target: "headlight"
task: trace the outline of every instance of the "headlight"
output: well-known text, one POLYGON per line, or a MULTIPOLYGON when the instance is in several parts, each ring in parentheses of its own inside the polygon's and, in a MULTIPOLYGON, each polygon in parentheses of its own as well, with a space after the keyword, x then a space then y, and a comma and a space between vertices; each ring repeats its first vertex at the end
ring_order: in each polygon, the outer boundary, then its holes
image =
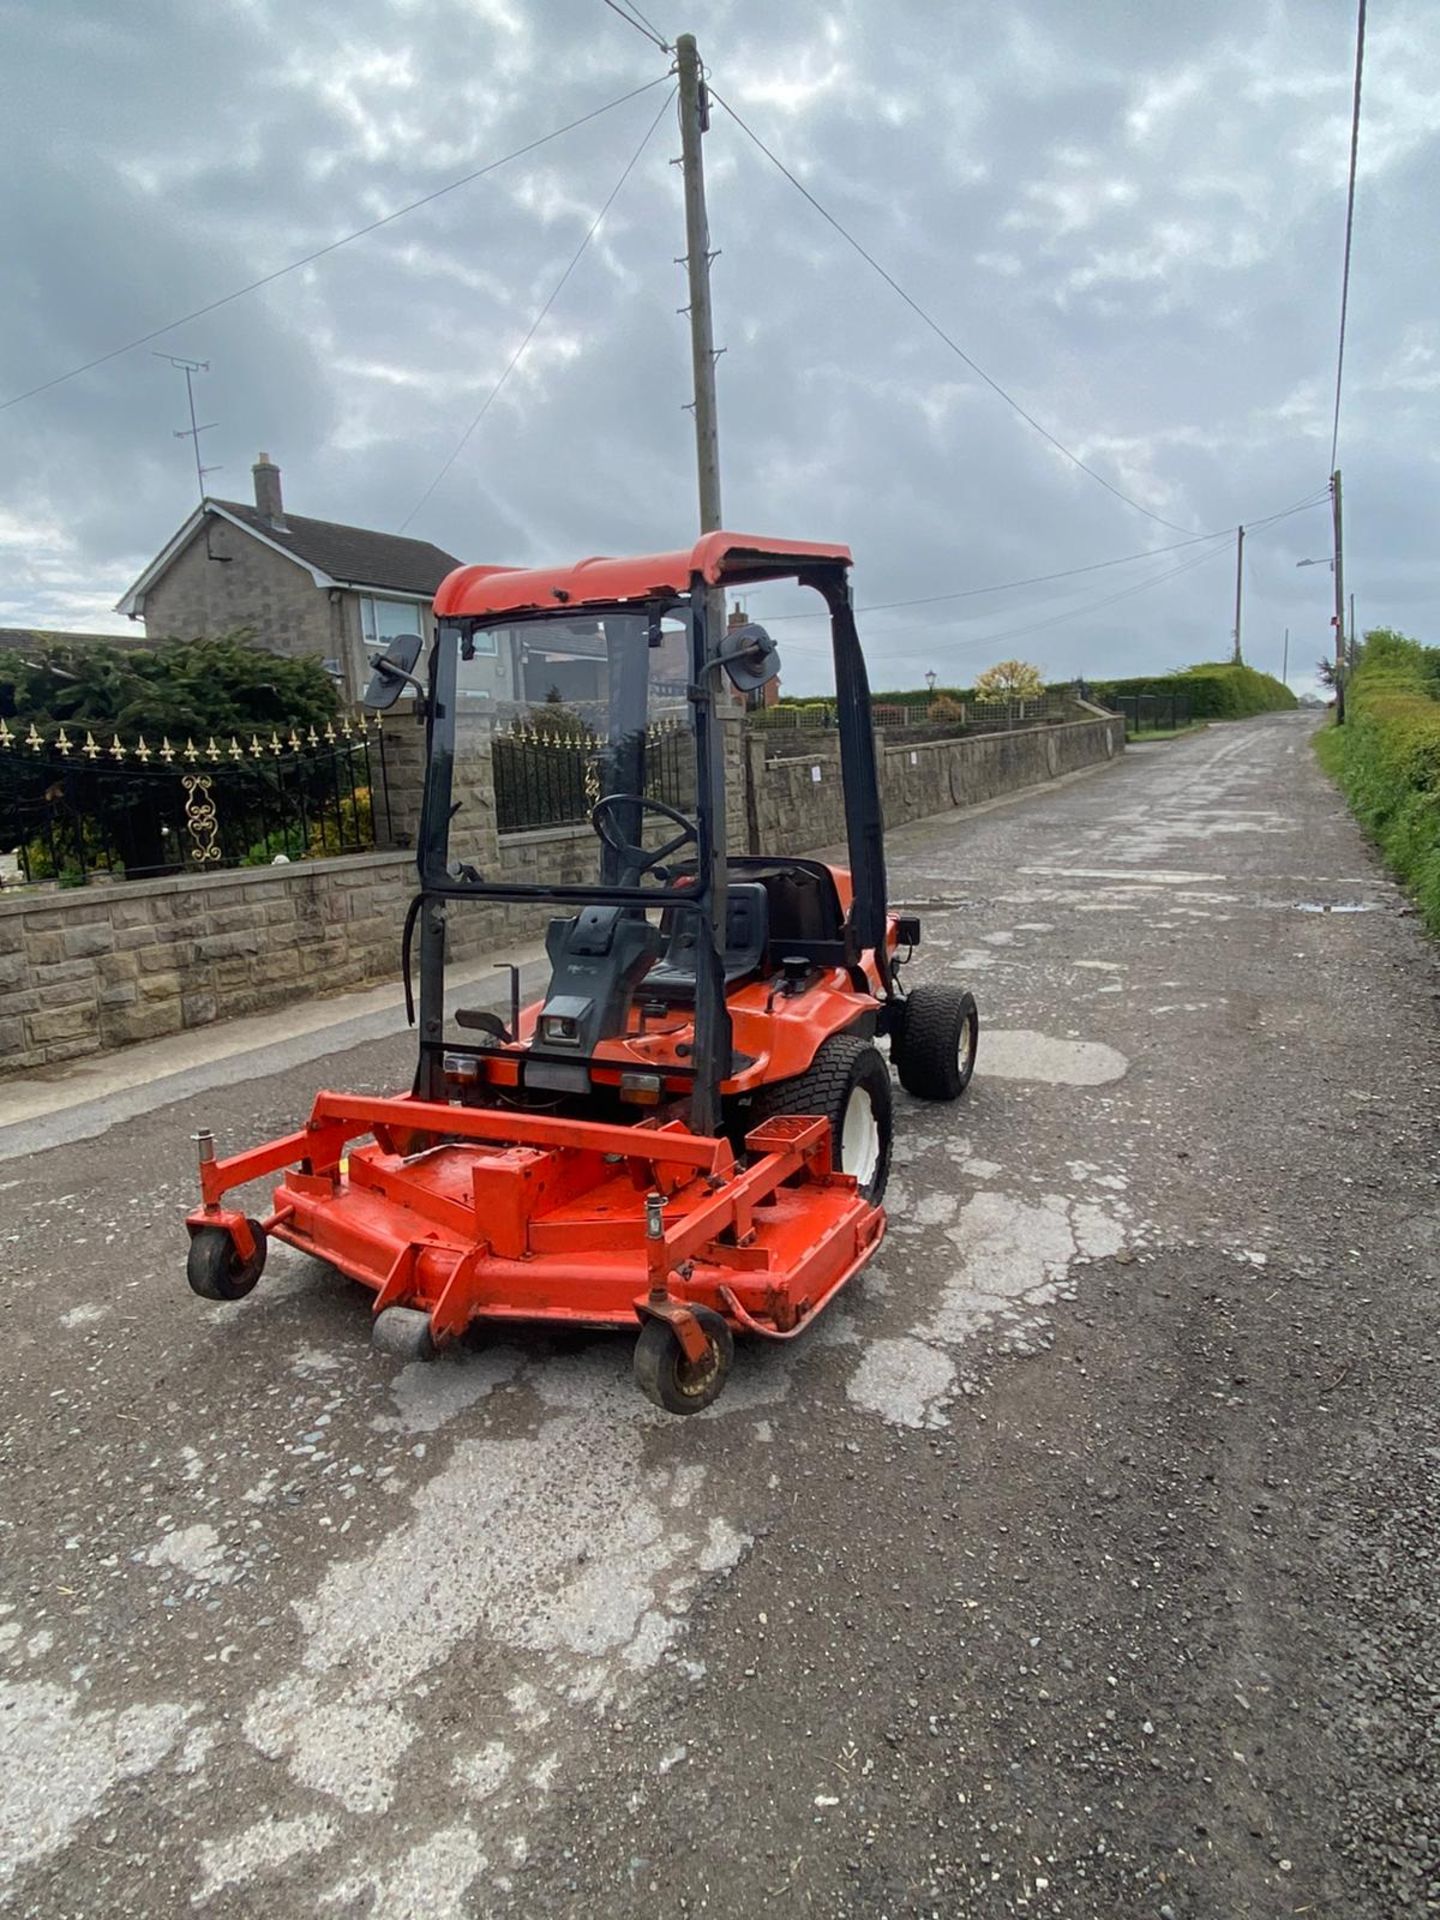
POLYGON ((552 1045, 570 1047, 578 1046, 579 1041, 578 1021, 573 1017, 561 1015, 542 1015, 539 1024, 541 1040, 552 1045))

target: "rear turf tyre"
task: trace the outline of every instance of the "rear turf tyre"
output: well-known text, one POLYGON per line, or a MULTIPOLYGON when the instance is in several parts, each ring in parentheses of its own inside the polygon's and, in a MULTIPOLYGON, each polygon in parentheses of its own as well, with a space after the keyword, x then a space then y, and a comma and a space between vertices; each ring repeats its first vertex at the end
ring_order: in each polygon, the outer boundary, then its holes
POLYGON ((689 1362, 671 1325, 662 1318, 645 1319, 634 1352, 634 1371, 637 1384, 648 1399, 667 1412, 683 1416, 695 1413, 712 1404, 723 1389, 733 1359, 733 1340, 730 1327, 719 1313, 698 1305, 690 1309, 707 1338, 707 1354, 700 1363, 689 1362))
POLYGON ((904 1001, 904 1021, 891 1050, 902 1086, 915 1097, 937 1101, 954 1101, 964 1093, 973 1073, 978 1045, 979 1021, 975 998, 969 991, 944 985, 919 985, 904 1001))
POLYGON ((823 1041, 806 1073, 761 1090, 752 1102, 749 1124, 753 1127, 774 1116, 812 1115, 828 1119, 832 1132, 832 1162, 837 1170, 856 1175, 861 1196, 871 1205, 879 1205, 887 1183, 893 1136, 892 1091, 889 1069, 883 1055, 871 1041, 849 1034, 840 1034, 823 1041))
POLYGON ((377 1351, 406 1362, 427 1361, 435 1358, 437 1350, 431 1329, 430 1316, 423 1311, 401 1307, 391 1307, 383 1310, 372 1322, 372 1343, 377 1351))
POLYGON ((248 1295, 261 1277, 267 1254, 267 1238, 259 1222, 250 1219, 248 1223, 255 1242, 255 1250, 248 1260, 242 1259, 228 1232, 219 1227, 202 1227, 192 1235, 187 1261, 187 1280, 194 1294, 213 1301, 234 1302, 248 1295))

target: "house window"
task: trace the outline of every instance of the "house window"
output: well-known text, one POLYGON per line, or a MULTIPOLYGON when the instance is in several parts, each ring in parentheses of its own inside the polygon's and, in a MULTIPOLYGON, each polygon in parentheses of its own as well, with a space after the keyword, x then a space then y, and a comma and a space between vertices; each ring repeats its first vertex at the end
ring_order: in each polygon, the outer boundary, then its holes
POLYGON ((360 602, 363 641, 366 648, 383 649, 390 640, 398 636, 413 635, 424 637, 425 629, 423 610, 418 603, 368 596, 363 596, 360 602))

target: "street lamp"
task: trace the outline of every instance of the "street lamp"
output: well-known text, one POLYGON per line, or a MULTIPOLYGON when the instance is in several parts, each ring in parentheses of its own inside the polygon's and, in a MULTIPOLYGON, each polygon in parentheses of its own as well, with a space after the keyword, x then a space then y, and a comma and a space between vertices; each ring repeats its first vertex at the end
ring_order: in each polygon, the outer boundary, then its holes
MULTIPOLYGON (((1299 568, 1321 565, 1327 567, 1333 574, 1335 570, 1334 557, 1328 558, 1308 558, 1297 561, 1295 565, 1299 568)), ((1345 649, 1344 634, 1339 634, 1337 638, 1337 655, 1345 649)), ((1353 632, 1350 641, 1351 666, 1353 664, 1353 632)), ((1337 626, 1337 619, 1332 617, 1331 623, 1332 628, 1337 626)))
POLYGON ((928 690, 933 695, 937 677, 935 670, 929 670, 925 675, 928 690))

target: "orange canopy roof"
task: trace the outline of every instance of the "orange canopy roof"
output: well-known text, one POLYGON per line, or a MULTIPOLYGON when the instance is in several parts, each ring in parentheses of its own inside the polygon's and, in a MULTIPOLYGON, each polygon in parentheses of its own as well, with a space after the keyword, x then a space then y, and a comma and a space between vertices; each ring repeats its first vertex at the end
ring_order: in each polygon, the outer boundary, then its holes
POLYGON ((492 617, 505 614, 611 604, 649 598, 662 591, 686 592, 697 574, 710 586, 790 577, 812 565, 852 565, 848 546, 797 542, 717 531, 703 536, 692 549, 627 559, 592 557, 565 568, 525 570, 476 565, 458 568, 444 579, 435 595, 434 608, 439 617, 492 617))

